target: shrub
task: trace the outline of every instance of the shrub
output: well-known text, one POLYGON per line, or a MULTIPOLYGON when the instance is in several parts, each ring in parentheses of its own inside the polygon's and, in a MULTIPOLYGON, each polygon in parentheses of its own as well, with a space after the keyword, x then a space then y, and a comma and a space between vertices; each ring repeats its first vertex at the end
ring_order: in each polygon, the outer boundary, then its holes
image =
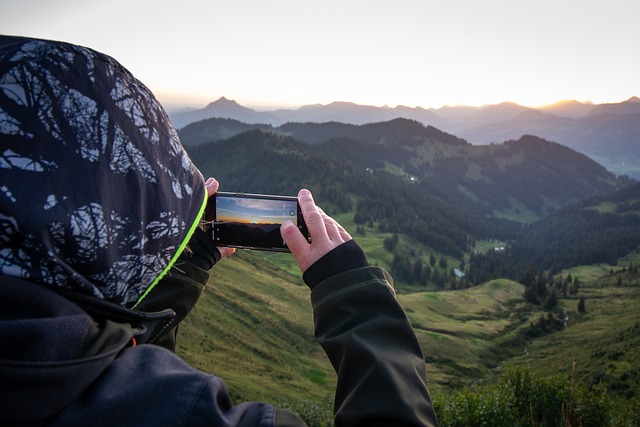
POLYGON ((549 377, 544 377, 531 373, 527 368, 517 367, 508 367, 498 379, 497 386, 469 388, 455 392, 444 400, 436 400, 436 411, 442 426, 452 427, 475 426, 515 427, 519 426, 574 427, 608 426, 612 424, 611 411, 612 404, 603 385, 589 387, 582 383, 576 384, 570 376, 557 375, 549 377))
POLYGON ((333 426, 333 401, 334 399, 332 395, 328 395, 323 401, 315 401, 311 399, 303 398, 294 401, 280 402, 276 406, 290 411, 295 413, 307 423, 311 427, 329 427, 333 426))

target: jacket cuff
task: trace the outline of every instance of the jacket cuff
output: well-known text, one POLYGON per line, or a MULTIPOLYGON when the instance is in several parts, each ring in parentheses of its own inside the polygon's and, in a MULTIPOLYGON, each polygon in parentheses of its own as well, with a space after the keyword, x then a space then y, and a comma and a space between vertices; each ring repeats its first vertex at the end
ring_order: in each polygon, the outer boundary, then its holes
POLYGON ((192 263, 206 271, 210 270, 221 258, 221 253, 211 238, 201 228, 196 228, 196 229, 190 240, 188 245, 177 260, 192 263))
POLYGON ((316 285, 330 277, 357 268, 369 266, 365 253, 355 240, 349 240, 329 252, 309 267, 303 274, 303 279, 309 288, 313 289, 316 285))

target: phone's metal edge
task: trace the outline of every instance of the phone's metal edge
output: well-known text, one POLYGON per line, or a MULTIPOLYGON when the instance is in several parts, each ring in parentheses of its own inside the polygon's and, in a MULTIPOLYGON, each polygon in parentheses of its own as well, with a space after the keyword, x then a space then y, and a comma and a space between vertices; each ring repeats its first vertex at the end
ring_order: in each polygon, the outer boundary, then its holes
POLYGON ((261 194, 251 193, 231 192, 219 191, 214 194, 214 196, 232 197, 245 198, 250 198, 271 199, 278 200, 297 201, 297 196, 281 195, 261 194))
MULTIPOLYGON (((273 200, 296 201, 297 203, 297 197, 295 196, 248 193, 236 192, 218 191, 211 197, 217 196, 239 198, 248 198, 269 199, 273 200)), ((286 248, 276 248, 258 247, 238 245, 230 245, 213 243, 218 247, 228 247, 237 249, 241 249, 285 253, 291 253, 290 249, 286 248)), ((301 212, 299 217, 303 218, 301 212)), ((300 208, 298 204, 298 213, 300 208)), ((298 228, 301 228, 300 224, 298 228)), ((307 231, 305 226, 305 231, 307 231)))
POLYGON ((214 244, 218 247, 228 247, 238 249, 254 250, 261 251, 277 252, 284 253, 291 253, 291 251, 287 248, 274 248, 258 247, 244 246, 236 245, 214 244))

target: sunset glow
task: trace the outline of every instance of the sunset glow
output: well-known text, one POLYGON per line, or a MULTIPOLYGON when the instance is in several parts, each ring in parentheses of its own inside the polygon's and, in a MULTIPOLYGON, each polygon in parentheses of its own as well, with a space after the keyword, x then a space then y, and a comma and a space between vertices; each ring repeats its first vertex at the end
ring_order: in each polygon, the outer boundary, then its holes
POLYGON ((216 200, 216 214, 218 222, 235 222, 253 224, 281 224, 284 220, 288 219, 296 221, 296 202, 238 198, 228 197, 218 197, 216 200))
POLYGON ((436 108, 446 105, 483 105, 511 101, 532 107, 572 99, 597 103, 620 102, 640 93, 640 59, 636 53, 640 32, 640 3, 628 0, 506 1, 437 1, 411 0, 398 2, 328 1, 311 3, 292 0, 269 2, 250 0, 227 2, 120 0, 89 2, 81 0, 3 0, 0 4, 0 27, 3 33, 62 40, 84 45, 112 55, 149 86, 167 107, 201 107, 223 96, 255 109, 269 109, 345 101, 367 105, 436 108))

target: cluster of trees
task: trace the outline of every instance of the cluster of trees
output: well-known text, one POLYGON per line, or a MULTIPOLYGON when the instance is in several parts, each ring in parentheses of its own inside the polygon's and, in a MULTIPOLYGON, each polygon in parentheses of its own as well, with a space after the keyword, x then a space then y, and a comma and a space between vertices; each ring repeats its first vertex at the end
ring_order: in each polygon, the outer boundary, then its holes
MULTIPOLYGON (((460 277, 456 275, 450 264, 451 259, 442 254, 437 258, 432 252, 427 259, 422 253, 416 253, 399 244, 400 240, 398 234, 393 234, 384 239, 384 246, 386 250, 393 253, 393 260, 391 266, 391 272, 396 280, 404 282, 412 285, 426 286, 432 284, 438 289, 461 289, 471 286, 465 276, 460 277)), ((459 265, 459 270, 462 271, 464 267, 459 265)))
POLYGON ((532 304, 540 305, 547 310, 551 310, 556 307, 558 301, 557 298, 558 293, 565 297, 569 295, 575 295, 579 292, 580 282, 578 277, 573 277, 569 273, 565 278, 559 277, 556 279, 550 274, 546 274, 542 271, 536 272, 530 265, 524 271, 518 282, 525 286, 524 296, 526 301, 532 304))
POLYGON ((515 263, 513 263, 509 256, 509 249, 508 247, 503 251, 489 251, 485 253, 478 253, 472 252, 470 255, 467 272, 468 280, 472 283, 480 284, 493 279, 502 278, 508 278, 516 281, 521 271, 515 263))
POLYGON ((607 197, 594 198, 568 206, 526 228, 519 239, 513 242, 510 255, 513 260, 521 265, 525 262, 533 263, 540 269, 550 270, 554 274, 562 269, 572 266, 602 263, 616 264, 617 259, 631 252, 638 247, 640 241, 639 208, 631 212, 631 206, 637 206, 636 200, 640 200, 640 184, 636 184, 607 197), (609 205, 609 209, 599 209, 600 205, 609 205))
POLYGON ((462 212, 453 209, 438 199, 423 194, 418 187, 404 187, 399 179, 388 176, 381 180, 385 183, 380 187, 376 188, 372 194, 363 194, 357 201, 354 219, 356 224, 376 224, 380 231, 386 233, 397 233, 404 234, 427 246, 436 248, 441 252, 460 260, 467 249, 467 235, 482 231, 484 227, 481 222, 462 212))
MULTIPOLYGON (((627 267, 623 267, 622 269, 622 273, 627 273, 631 276, 636 276, 640 274, 640 270, 638 264, 635 264, 631 263, 627 269, 627 267)), ((609 273, 613 274, 613 270, 609 273)), ((621 276, 618 277, 621 279, 621 276)))
POLYGON ((596 212, 583 211, 561 222, 543 221, 550 227, 546 228, 541 224, 530 227, 526 237, 520 241, 513 244, 511 254, 514 260, 521 263, 528 259, 541 268, 556 272, 572 266, 605 263, 615 265, 618 259, 634 250, 640 241, 640 229, 637 225, 638 217, 634 215, 621 216, 596 212), (592 220, 585 220, 588 216, 592 220))
POLYGON ((528 338, 532 338, 536 337, 560 330, 564 328, 564 324, 563 320, 553 315, 550 311, 545 315, 541 313, 538 318, 536 322, 531 322, 528 329, 523 332, 528 338))

